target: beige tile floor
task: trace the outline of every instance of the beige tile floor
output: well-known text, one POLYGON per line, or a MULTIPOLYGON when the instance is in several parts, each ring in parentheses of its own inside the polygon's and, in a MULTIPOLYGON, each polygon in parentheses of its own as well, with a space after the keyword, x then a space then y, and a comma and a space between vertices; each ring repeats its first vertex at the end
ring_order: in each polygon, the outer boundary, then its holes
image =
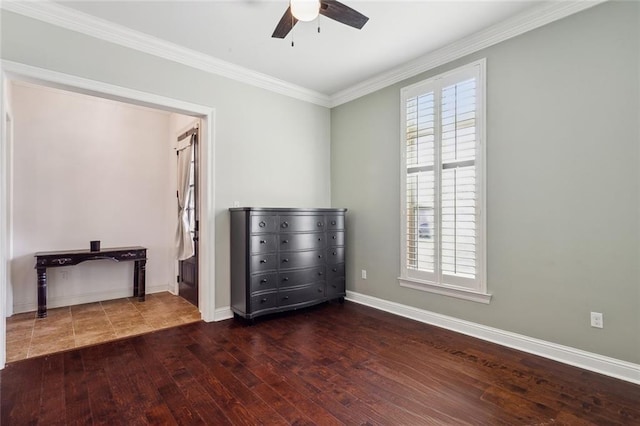
POLYGON ((104 342, 201 320, 199 309, 182 298, 165 292, 146 295, 145 302, 140 302, 135 298, 126 298, 59 308, 49 309, 47 318, 36 318, 35 312, 17 314, 7 319, 7 362, 11 362, 61 351, 104 342))

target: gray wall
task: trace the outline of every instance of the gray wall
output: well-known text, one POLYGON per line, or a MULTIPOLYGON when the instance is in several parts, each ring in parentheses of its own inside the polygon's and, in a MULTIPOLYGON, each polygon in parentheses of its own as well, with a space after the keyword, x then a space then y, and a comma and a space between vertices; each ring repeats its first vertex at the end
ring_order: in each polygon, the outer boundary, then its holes
POLYGON ((112 44, 3 10, 1 14, 1 57, 5 59, 215 108, 215 223, 216 307, 230 306, 229 278, 229 222, 227 209, 236 199, 243 205, 267 206, 326 207, 330 206, 330 114, 328 109, 220 77, 153 56, 112 44))
POLYGON ((614 3, 600 5, 333 109, 331 113, 332 205, 349 208, 348 259, 348 290, 353 291, 640 364, 640 177, 640 87, 640 4, 636 2, 614 3), (400 246, 400 136, 400 88, 482 57, 487 57, 487 119, 488 291, 494 295, 489 306, 398 286, 400 246), (589 327, 589 311, 604 313, 604 330, 589 327), (368 280, 360 280, 360 269, 368 270, 368 280))

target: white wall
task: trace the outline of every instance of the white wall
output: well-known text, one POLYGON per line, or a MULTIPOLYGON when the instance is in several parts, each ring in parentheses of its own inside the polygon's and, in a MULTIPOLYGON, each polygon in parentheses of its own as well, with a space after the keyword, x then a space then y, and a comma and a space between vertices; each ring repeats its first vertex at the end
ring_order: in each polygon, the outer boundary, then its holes
MULTIPOLYGON (((142 245, 148 248, 146 284, 148 293, 167 290, 174 280, 173 251, 173 234, 175 230, 175 169, 172 174, 170 164, 174 157, 169 113, 23 83, 13 83, 12 104, 14 119, 13 256, 11 260, 11 282, 13 287, 15 312, 33 311, 37 304, 34 253, 40 251, 88 248, 90 240, 101 240, 103 247, 142 245)), ((106 260, 87 262, 80 265, 48 269, 48 306, 52 307, 127 296, 132 294, 133 262, 116 263, 106 260)))

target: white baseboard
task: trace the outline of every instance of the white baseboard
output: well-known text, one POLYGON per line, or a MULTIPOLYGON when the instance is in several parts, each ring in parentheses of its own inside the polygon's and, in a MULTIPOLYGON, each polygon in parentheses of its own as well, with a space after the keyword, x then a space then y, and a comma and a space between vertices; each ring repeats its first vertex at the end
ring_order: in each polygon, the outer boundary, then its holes
POLYGON ((347 300, 401 316, 457 332, 491 342, 591 371, 640 385, 640 365, 562 345, 475 323, 382 299, 351 291, 347 291, 347 300))
MULTIPOLYGON (((133 296, 131 288, 111 291, 97 292, 87 293, 70 296, 47 299, 47 309, 67 306, 121 298, 133 296)), ((25 303, 18 303, 14 304, 14 314, 28 312, 32 312, 37 310, 37 302, 29 302, 25 303)), ((150 294, 168 291, 168 287, 164 285, 162 286, 153 286, 145 288, 145 294, 150 294)))
POLYGON ((213 321, 220 321, 229 319, 233 318, 233 313, 230 307, 228 305, 227 307, 217 308, 216 309, 215 308, 213 321))

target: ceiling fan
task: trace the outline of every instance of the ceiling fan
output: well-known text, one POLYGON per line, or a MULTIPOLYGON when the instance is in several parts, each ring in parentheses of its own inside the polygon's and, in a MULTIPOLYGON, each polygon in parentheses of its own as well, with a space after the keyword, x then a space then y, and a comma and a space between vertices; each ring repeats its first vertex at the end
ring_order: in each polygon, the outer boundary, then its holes
POLYGON ((365 25, 369 18, 349 7, 335 0, 290 0, 289 6, 277 25, 272 35, 273 38, 285 38, 292 29, 295 24, 299 21, 307 22, 316 19, 320 14, 344 24, 355 28, 360 29, 365 25))

